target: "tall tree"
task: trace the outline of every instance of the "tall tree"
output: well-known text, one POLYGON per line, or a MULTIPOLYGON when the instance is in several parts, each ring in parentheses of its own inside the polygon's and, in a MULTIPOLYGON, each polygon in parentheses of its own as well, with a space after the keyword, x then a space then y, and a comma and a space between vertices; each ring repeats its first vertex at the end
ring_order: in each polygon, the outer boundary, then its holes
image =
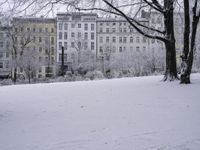
POLYGON ((197 29, 200 17, 200 8, 198 9, 199 4, 200 2, 197 0, 194 1, 194 5, 192 9, 192 17, 193 15, 192 22, 192 32, 190 33, 191 28, 190 25, 190 1, 188 0, 184 0, 184 18, 185 22, 184 33, 184 43, 183 54, 181 58, 182 58, 181 71, 181 83, 185 83, 186 84, 191 83, 190 78, 191 71, 192 69, 194 54, 196 37, 197 29), (190 34, 191 36, 191 41, 190 38, 190 34))

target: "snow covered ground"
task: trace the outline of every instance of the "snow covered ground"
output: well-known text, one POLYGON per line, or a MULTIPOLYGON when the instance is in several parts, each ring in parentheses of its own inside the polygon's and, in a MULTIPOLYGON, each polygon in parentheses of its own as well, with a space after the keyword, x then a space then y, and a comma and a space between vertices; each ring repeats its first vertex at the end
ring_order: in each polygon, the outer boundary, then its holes
POLYGON ((161 82, 162 76, 157 76, 94 81, 67 83, 37 84, 38 85, 21 85, 0 87, 0 150, 200 150, 200 74, 196 74, 192 76, 193 85, 181 85, 177 82, 169 82, 165 83, 161 82))

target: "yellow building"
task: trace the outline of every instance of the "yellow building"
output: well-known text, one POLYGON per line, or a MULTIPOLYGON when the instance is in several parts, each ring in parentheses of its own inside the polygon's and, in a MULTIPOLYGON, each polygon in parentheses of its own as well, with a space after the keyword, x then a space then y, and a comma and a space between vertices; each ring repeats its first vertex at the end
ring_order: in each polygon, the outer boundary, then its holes
POLYGON ((35 78, 41 78, 52 77, 56 76, 56 21, 55 19, 37 18, 13 18, 12 40, 13 44, 13 68, 17 68, 17 74, 21 77, 30 78, 28 77, 35 78))

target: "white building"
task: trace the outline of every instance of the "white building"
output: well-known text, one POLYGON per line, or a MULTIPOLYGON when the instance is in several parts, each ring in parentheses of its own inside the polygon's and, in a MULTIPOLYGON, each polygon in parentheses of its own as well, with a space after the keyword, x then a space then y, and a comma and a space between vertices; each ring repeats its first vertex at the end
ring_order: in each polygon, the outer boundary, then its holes
MULTIPOLYGON (((125 19, 121 18, 99 18, 97 22, 97 53, 98 57, 102 56, 103 55, 108 57, 113 54, 119 54, 124 52, 128 52, 137 51, 144 52, 148 50, 149 46, 148 40, 147 38, 143 36, 134 29, 130 25, 125 19)), ((148 21, 145 19, 141 20, 140 21, 140 22, 146 25, 148 25, 148 21)))
POLYGON ((66 70, 70 70, 74 69, 77 65, 82 51, 90 50, 96 57, 96 44, 97 46, 96 39, 96 28, 97 14, 87 13, 89 14, 81 13, 58 13, 57 16, 57 61, 60 67, 62 60, 62 47, 64 47, 64 63, 66 70))
POLYGON ((11 28, 7 27, 0 27, 0 79, 2 78, 6 78, 10 75, 11 71, 11 54, 10 56, 11 48, 11 43, 10 36, 9 31, 10 33, 11 28))

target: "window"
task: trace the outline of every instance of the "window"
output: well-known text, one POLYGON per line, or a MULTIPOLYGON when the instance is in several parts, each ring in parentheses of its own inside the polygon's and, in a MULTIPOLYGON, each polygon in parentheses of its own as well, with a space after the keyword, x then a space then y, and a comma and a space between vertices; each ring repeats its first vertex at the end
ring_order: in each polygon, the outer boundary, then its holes
POLYGON ((117 47, 113 46, 112 50, 115 54, 116 50, 116 48, 117 47))
POLYGON ((130 50, 133 51, 133 47, 131 45, 130 50))
POLYGON ((127 28, 124 28, 124 32, 125 34, 127 30, 125 29, 127 28))
POLYGON ((54 28, 51 28, 51 32, 54 33, 54 28))
POLYGON ((75 54, 73 52, 71 55, 71 59, 74 60, 75 60, 75 54))
POLYGON ((122 32, 122 28, 119 28, 119 32, 122 32))
POLYGON ((36 37, 34 35, 33 40, 34 44, 36 41, 36 37))
POLYGON ((109 37, 106 37, 106 43, 109 43, 109 37))
POLYGON ((92 32, 91 35, 91 40, 94 40, 94 32, 92 32))
POLYGON ((0 69, 4 68, 3 67, 3 62, 0 62, 0 69))
POLYGON ((119 43, 122 43, 122 37, 119 37, 119 43))
POLYGON ((1 51, 0 55, 0 58, 3 58, 3 53, 1 51))
POLYGON ((78 28, 81 28, 81 24, 78 24, 78 28))
POLYGON ((51 47, 51 55, 54 55, 54 47, 51 47))
POLYGON ((71 28, 75 28, 75 24, 73 22, 71 25, 71 28))
POLYGON ((84 24, 84 30, 86 30, 87 32, 88 28, 88 24, 84 24))
POLYGON ((99 32, 102 33, 103 31, 102 27, 101 29, 100 27, 99 32))
POLYGON ((6 52, 6 56, 8 59, 9 56, 9 52, 6 52))
POLYGON ((74 48, 75 47, 75 43, 73 42, 71 42, 71 47, 74 48))
POLYGON ((42 28, 39 28, 39 32, 41 33, 42 32, 42 28))
POLYGON ((112 25, 115 26, 116 24, 114 21, 112 25))
POLYGON ((68 30, 68 24, 66 22, 64 25, 64 30, 68 30))
POLYGON ((64 39, 66 40, 68 36, 66 31, 65 33, 64 31, 64 39))
POLYGON ((109 33, 109 28, 106 28, 106 33, 109 33))
POLYGON ((42 52, 42 47, 39 47, 39 52, 42 52))
POLYGON ((48 32, 48 28, 45 28, 45 32, 47 33, 48 32))
POLYGON ((144 53, 146 51, 146 47, 144 45, 143 50, 144 53))
POLYGON ((51 37, 51 43, 53 46, 54 42, 54 37, 51 37))
POLYGON ((39 41, 41 44, 42 41, 42 37, 39 37, 39 41))
POLYGON ((112 32, 115 33, 116 32, 116 28, 112 28, 112 32))
POLYGON ((122 52, 122 47, 120 45, 119 49, 119 52, 122 52))
POLYGON ((59 42, 59 50, 62 50, 62 42, 59 42))
MULTIPOLYGON (((42 57, 39 57, 39 62, 41 62, 42 61, 42 57)), ((39 72, 41 72, 40 69, 39 72)))
POLYGON ((50 43, 48 41, 48 37, 45 37, 45 44, 46 44, 50 43))
POLYGON ((127 39, 125 36, 123 39, 123 43, 126 43, 127 39))
POLYGON ((91 31, 94 31, 94 24, 91 24, 91 31))
POLYGON ((73 38, 75 37, 75 33, 73 31, 71 34, 72 39, 73 38))
POLYGON ((138 45, 136 48, 137 53, 138 52, 140 51, 140 47, 138 45))
POLYGON ((88 49, 88 42, 84 42, 84 48, 85 50, 88 49))
POLYGON ((116 43, 116 37, 113 37, 113 38, 112 42, 115 43, 116 43))
POLYGON ((103 43, 103 37, 100 37, 99 42, 102 43, 103 43))
POLYGON ((110 24, 111 23, 107 22, 106 25, 109 26, 110 24))
POLYGON ((5 36, 4 35, 3 33, 0 33, 0 37, 1 39, 5 36))
POLYGON ((64 42, 64 49, 67 50, 68 44, 67 42, 64 42))
POLYGON ((7 66, 5 66, 8 70, 9 66, 9 61, 6 61, 5 65, 7 66))
POLYGON ((81 32, 78 32, 78 38, 81 38, 81 32))
POLYGON ((143 37, 143 43, 146 43, 147 40, 146 37, 143 37))
POLYGON ((62 32, 59 32, 59 38, 61 41, 62 37, 62 32))
POLYGON ((95 45, 94 42, 91 42, 91 50, 95 50, 94 49, 95 46, 93 45, 95 45))
POLYGON ((30 28, 27 28, 27 32, 30 32, 30 28))
POLYGON ((86 31, 84 34, 84 39, 86 39, 87 41, 88 37, 88 33, 86 31))
POLYGON ((101 45, 99 48, 99 52, 102 53, 103 51, 103 47, 101 45))
POLYGON ((6 48, 9 48, 10 46, 10 42, 8 40, 6 43, 6 48))
POLYGON ((140 37, 136 37, 136 42, 139 43, 140 43, 140 37))
POLYGON ((4 46, 3 42, 0 42, 0 47, 3 48, 4 46))
POLYGON ((59 30, 63 30, 62 29, 63 24, 61 23, 59 23, 59 30))
POLYGON ((48 47, 46 47, 45 50, 45 54, 48 55, 49 53, 48 47))
POLYGON ((133 43, 133 37, 130 37, 130 43, 133 43))

